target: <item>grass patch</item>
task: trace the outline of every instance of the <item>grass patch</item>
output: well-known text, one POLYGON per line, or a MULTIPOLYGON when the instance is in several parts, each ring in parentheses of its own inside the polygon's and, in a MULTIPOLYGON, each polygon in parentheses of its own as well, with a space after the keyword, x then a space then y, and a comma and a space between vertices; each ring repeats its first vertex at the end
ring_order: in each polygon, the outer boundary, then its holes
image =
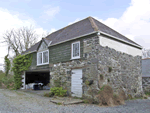
POLYGON ((51 93, 52 92, 46 93, 44 91, 44 95, 43 96, 47 97, 51 97, 55 95, 51 93))
POLYGON ((57 105, 62 105, 62 103, 57 103, 57 105))

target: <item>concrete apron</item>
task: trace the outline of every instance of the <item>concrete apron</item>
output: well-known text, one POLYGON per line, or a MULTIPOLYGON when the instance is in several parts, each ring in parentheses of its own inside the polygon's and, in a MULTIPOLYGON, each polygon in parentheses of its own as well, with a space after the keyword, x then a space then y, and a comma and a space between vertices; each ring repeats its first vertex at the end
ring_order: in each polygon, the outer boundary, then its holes
POLYGON ((41 95, 39 96, 44 96, 45 93, 49 93, 51 91, 49 90, 30 90, 22 89, 19 91, 28 92, 34 94, 41 95))
MULTIPOLYGON (((65 105, 69 105, 74 104, 83 103, 83 100, 79 99, 77 99, 69 97, 50 97, 50 102, 57 104, 65 105)), ((21 89, 20 91, 27 92, 41 96, 44 96, 45 93, 49 93, 51 91, 49 90, 27 90, 23 89, 25 90, 21 89)))
POLYGON ((56 104, 64 105, 68 105, 75 104, 83 103, 83 100, 79 99, 75 99, 70 97, 52 97, 54 98, 50 99, 50 102, 52 102, 56 104))

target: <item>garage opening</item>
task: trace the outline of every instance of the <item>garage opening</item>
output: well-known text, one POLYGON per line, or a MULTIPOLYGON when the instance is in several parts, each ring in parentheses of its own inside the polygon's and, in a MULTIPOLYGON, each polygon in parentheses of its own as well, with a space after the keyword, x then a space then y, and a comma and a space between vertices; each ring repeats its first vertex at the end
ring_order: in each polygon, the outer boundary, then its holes
POLYGON ((39 90, 43 90, 44 88, 44 90, 48 89, 49 91, 50 87, 49 85, 50 81, 50 74, 49 73, 51 72, 47 71, 45 72, 26 72, 25 80, 25 84, 26 88, 24 89, 30 89, 39 90))

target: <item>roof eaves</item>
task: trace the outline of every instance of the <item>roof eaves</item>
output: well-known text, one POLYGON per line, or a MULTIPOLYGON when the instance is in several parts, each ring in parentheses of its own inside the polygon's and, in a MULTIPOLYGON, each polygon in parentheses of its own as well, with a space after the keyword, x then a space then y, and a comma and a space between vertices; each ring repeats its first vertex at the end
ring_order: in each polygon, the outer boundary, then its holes
POLYGON ((51 40, 48 45, 48 48, 52 42, 51 40))
POLYGON ((99 31, 96 31, 83 35, 76 37, 75 37, 71 39, 67 40, 54 44, 48 46, 48 47, 56 45, 69 41, 83 37, 89 35, 93 34, 98 32, 99 31))
POLYGON ((35 51, 30 51, 26 53, 25 53, 21 55, 26 55, 32 53, 37 52, 37 50, 33 50, 35 51))

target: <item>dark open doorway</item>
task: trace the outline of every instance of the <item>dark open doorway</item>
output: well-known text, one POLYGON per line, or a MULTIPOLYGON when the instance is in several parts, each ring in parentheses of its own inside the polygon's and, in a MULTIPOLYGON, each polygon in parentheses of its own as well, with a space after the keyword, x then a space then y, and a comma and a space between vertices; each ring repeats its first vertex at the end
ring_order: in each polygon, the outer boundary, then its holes
POLYGON ((38 83, 42 83, 42 86, 47 86, 50 82, 50 74, 49 73, 51 72, 48 71, 44 71, 46 72, 26 72, 25 83, 26 85, 30 85, 31 88, 31 85, 29 84, 32 84, 35 83, 33 84, 38 83))

